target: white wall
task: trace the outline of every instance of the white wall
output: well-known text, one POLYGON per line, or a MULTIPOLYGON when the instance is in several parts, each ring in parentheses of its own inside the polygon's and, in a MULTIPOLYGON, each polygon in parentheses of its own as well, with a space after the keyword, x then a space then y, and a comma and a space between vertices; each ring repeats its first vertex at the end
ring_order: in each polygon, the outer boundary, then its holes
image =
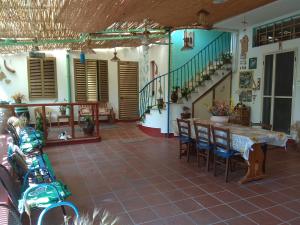
MULTIPOLYGON (((46 51, 46 56, 52 57, 56 57, 57 69, 57 77, 58 99, 42 99, 29 101, 28 94, 27 62, 28 53, 24 53, 9 55, 0 55, 0 66, 2 71, 6 74, 7 78, 11 80, 11 84, 7 84, 3 81, 0 81, 0 100, 12 101, 11 96, 17 92, 20 92, 26 96, 26 103, 49 103, 57 101, 61 102, 68 97, 67 63, 66 59, 67 51, 65 50, 54 50, 52 51, 46 51), (4 58, 8 65, 16 70, 15 74, 10 73, 4 68, 3 63, 4 58)), ((142 46, 135 48, 117 48, 117 56, 123 61, 135 61, 139 62, 139 77, 140 85, 139 90, 143 87, 145 81, 150 81, 150 61, 155 60, 158 65, 159 74, 166 73, 168 66, 167 60, 168 48, 167 46, 152 45, 148 47, 142 46)), ((118 70, 116 62, 111 62, 110 60, 113 56, 114 49, 95 49, 97 54, 87 54, 85 59, 97 59, 108 60, 109 95, 109 100, 115 111, 117 117, 118 119, 118 108, 119 104, 118 91, 118 70)), ((71 82, 72 86, 71 90, 72 96, 72 101, 75 101, 74 74, 73 58, 79 58, 79 51, 70 53, 70 60, 71 82)))
MULTIPOLYGON (((242 30, 239 31, 239 40, 241 40, 244 35, 248 35, 249 41, 247 57, 247 69, 248 67, 249 58, 257 57, 257 69, 254 69, 254 79, 257 83, 257 78, 261 78, 263 81, 264 71, 263 60, 264 62, 264 55, 271 53, 280 52, 278 43, 270 44, 257 47, 252 47, 253 28, 261 24, 258 24, 247 28, 246 33, 242 30)), ((300 65, 299 61, 300 57, 300 52, 298 48, 300 45, 300 39, 295 39, 282 42, 282 51, 286 51, 290 50, 292 51, 296 51, 296 55, 297 59, 294 74, 294 88, 293 95, 294 93, 292 116, 292 124, 296 121, 300 120, 300 65)), ((256 94, 256 99, 250 103, 244 103, 251 107, 251 122, 257 122, 261 121, 262 108, 263 83, 262 81, 260 90, 253 93, 256 94)), ((240 65, 238 65, 238 70, 233 74, 232 85, 232 93, 235 103, 239 102, 238 101, 239 79, 240 65)), ((240 43, 239 45, 238 54, 238 59, 240 56, 240 43)), ((266 21, 264 24, 272 21, 266 21)), ((285 15, 284 18, 289 16, 285 15)))

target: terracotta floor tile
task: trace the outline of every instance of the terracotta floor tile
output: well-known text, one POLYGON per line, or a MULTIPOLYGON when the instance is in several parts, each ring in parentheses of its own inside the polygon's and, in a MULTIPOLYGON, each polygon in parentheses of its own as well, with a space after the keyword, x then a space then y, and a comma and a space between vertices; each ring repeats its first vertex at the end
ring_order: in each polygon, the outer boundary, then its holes
POLYGON ((256 225, 256 223, 255 222, 250 220, 249 218, 245 217, 241 216, 243 217, 239 217, 228 220, 225 222, 229 225, 256 225))
POLYGON ((270 200, 262 196, 257 196, 255 197, 247 198, 247 202, 248 201, 258 207, 262 208, 262 209, 271 207, 277 204, 276 203, 276 202, 270 200))
POLYGON ((193 199, 203 206, 207 208, 210 207, 218 205, 223 204, 222 202, 215 198, 209 195, 202 195, 204 196, 200 196, 193 199))
POLYGON ((144 196, 143 198, 146 203, 151 206, 159 205, 168 203, 170 201, 165 197, 163 197, 165 196, 159 193, 157 194, 153 194, 144 196))
POLYGON ((197 210, 202 209, 203 207, 195 201, 191 199, 184 199, 186 200, 181 200, 173 203, 184 212, 186 213, 197 210))
POLYGON ((151 208, 145 208, 138 210, 129 212, 130 217, 131 217, 135 224, 138 224, 152 221, 157 219, 157 217, 156 215, 151 208))
POLYGON ((220 192, 213 194, 213 196, 222 201, 226 203, 228 203, 239 200, 240 198, 240 197, 236 195, 231 193, 232 192, 227 191, 224 191, 220 192))
POLYGON ((283 221, 288 221, 296 218, 300 216, 299 213, 300 212, 296 213, 283 206, 276 206, 272 207, 265 210, 267 211, 273 215, 278 217, 283 221))
POLYGON ((117 217, 117 221, 115 225, 134 225, 134 224, 127 213, 123 213, 116 216, 117 217))
POLYGON ((275 225, 280 224, 284 221, 282 221, 276 218, 270 214, 264 211, 261 211, 253 213, 247 215, 250 219, 254 221, 258 224, 263 225, 275 225))
POLYGON ((231 207, 242 214, 246 214, 259 210, 259 208, 255 206, 254 205, 249 203, 248 201, 241 200, 234 202, 233 202, 228 205, 231 207))
POLYGON ((215 206, 210 208, 209 210, 218 217, 224 220, 239 216, 240 214, 238 212, 226 205, 218 205, 220 206, 215 206))
POLYGON ((221 220, 209 211, 204 209, 205 210, 201 210, 189 213, 188 215, 194 220, 196 224, 203 225, 216 223, 217 222, 221 220))
POLYGON ((159 217, 164 218, 174 216, 178 214, 182 213, 182 212, 176 205, 172 203, 162 205, 154 206, 153 209, 159 217))
MULTIPOLYGON (((111 216, 121 216, 120 225, 135 225, 143 223, 150 225, 178 224, 183 225, 220 224, 250 224, 254 221, 258 224, 299 224, 300 210, 300 151, 294 147, 288 145, 288 150, 278 149, 273 149, 268 152, 267 170, 268 178, 240 186, 237 182, 244 174, 242 170, 238 173, 231 174, 230 183, 225 183, 223 174, 214 178, 212 172, 207 173, 202 167, 198 169, 195 157, 192 157, 190 163, 186 163, 186 158, 178 160, 178 140, 174 138, 155 138, 147 136, 138 129, 135 123, 123 123, 119 122, 114 124, 104 124, 100 131, 102 138, 102 142, 94 143, 49 147, 45 148, 58 178, 67 184, 73 195, 67 201, 75 202, 81 212, 92 213, 95 207, 109 209, 111 216), (220 218, 212 213, 217 213, 220 218)), ((58 224, 54 216, 47 221, 49 225, 58 224)))
POLYGON ((196 224, 192 221, 193 220, 186 215, 184 213, 183 215, 179 215, 177 216, 171 217, 165 220, 166 225, 194 225, 196 224))
POLYGON ((148 207, 148 205, 141 197, 137 197, 137 198, 130 199, 128 200, 122 201, 122 203, 127 211, 130 211, 139 209, 143 208, 148 207))

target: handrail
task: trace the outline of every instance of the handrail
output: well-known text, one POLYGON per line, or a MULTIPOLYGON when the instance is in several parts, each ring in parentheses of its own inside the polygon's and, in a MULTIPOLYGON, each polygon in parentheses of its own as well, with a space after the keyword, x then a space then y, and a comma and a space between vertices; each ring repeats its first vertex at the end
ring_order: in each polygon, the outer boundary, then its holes
POLYGON ((156 105, 160 110, 163 106, 156 102, 156 98, 161 100, 157 102, 162 102, 161 99, 164 99, 165 101, 169 101, 167 91, 162 91, 167 89, 168 79, 171 79, 170 82, 173 88, 178 87, 181 89, 185 88, 186 89, 195 90, 196 87, 199 86, 204 79, 210 79, 210 71, 214 71, 224 64, 221 58, 223 54, 230 53, 231 34, 224 32, 211 41, 203 48, 189 60, 181 66, 170 71, 170 77, 168 73, 162 74, 154 78, 145 84, 143 88, 139 91, 140 99, 140 114, 141 118, 144 116, 145 112, 149 111, 149 109, 156 105))

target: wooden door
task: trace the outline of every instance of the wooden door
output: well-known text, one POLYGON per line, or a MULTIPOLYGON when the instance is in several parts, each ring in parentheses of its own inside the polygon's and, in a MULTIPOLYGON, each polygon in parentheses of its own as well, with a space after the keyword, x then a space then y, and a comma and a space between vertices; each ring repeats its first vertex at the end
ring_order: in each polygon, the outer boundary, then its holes
POLYGON ((119 83, 119 119, 122 120, 135 120, 139 118, 138 105, 138 62, 129 62, 121 61, 118 63, 119 83))

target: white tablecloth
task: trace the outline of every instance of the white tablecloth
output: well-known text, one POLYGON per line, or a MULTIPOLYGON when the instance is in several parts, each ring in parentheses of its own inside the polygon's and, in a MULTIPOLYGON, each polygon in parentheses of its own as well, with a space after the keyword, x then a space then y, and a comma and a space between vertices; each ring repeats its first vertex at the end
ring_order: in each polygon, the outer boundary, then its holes
MULTIPOLYGON (((191 134, 192 138, 195 138, 194 121, 198 121, 202 123, 213 125, 224 128, 229 128, 231 133, 231 148, 242 153, 244 158, 248 161, 249 155, 249 151, 251 151, 254 144, 259 143, 266 143, 272 145, 281 147, 285 147, 288 139, 287 135, 285 133, 266 130, 259 128, 250 127, 227 123, 222 124, 220 123, 215 123, 211 121, 207 120, 201 120, 197 118, 188 119, 191 121, 191 134)), ((172 124, 175 135, 178 135, 177 121, 173 121, 172 124)))

